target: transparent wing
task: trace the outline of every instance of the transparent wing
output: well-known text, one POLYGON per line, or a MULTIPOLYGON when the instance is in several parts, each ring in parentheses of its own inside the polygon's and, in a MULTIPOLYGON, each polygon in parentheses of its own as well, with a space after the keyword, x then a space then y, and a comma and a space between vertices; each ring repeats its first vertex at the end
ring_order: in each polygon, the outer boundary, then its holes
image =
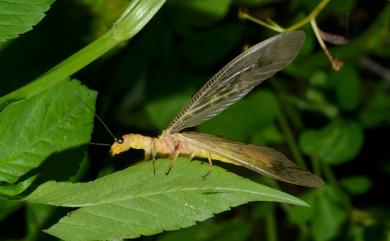
POLYGON ((271 148, 235 142, 218 137, 201 133, 189 132, 184 132, 182 134, 190 144, 194 145, 211 153, 214 153, 231 162, 245 167, 261 174, 286 182, 298 185, 310 187, 318 187, 324 185, 323 180, 311 173, 302 169, 281 153, 271 148))
POLYGON ((264 80, 270 77, 290 64, 301 48, 303 44, 305 36, 304 32, 300 31, 282 33, 257 44, 235 58, 212 77, 193 97, 187 104, 177 115, 167 127, 166 132, 171 134, 179 131, 185 128, 197 125, 202 122, 207 120, 216 115, 231 105, 244 96, 264 80))

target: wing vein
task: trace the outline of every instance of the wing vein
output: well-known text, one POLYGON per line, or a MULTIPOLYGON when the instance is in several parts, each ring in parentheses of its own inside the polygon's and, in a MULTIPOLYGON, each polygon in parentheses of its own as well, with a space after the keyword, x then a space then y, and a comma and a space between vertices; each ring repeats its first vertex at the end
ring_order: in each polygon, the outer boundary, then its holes
POLYGON ((284 68, 293 61, 303 44, 305 35, 302 31, 296 31, 279 34, 255 45, 235 58, 212 77, 193 97, 176 116, 167 127, 166 132, 170 134, 178 132, 183 129, 197 125, 213 117, 240 99, 247 94, 255 87, 263 81, 284 68))

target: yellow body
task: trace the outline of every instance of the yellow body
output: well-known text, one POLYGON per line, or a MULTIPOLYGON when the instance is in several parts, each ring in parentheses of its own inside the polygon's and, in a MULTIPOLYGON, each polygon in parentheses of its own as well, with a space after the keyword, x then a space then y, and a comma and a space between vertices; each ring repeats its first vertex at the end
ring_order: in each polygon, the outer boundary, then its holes
POLYGON ((143 149, 145 152, 145 160, 159 156, 168 156, 175 159, 179 156, 183 156, 193 158, 195 157, 208 159, 211 160, 216 160, 229 163, 236 164, 236 163, 215 153, 209 152, 191 144, 186 141, 182 134, 178 133, 171 135, 163 133, 162 135, 157 138, 145 136, 138 134, 127 134, 122 136, 123 140, 123 143, 114 143, 111 147, 110 154, 114 156, 130 149, 143 149))
POLYGON ((209 170, 205 177, 211 172, 212 160, 216 160, 242 166, 264 175, 283 181, 298 185, 313 187, 318 187, 324 184, 323 180, 309 172, 302 169, 281 153, 271 148, 258 146, 231 141, 219 137, 201 133, 187 132, 170 134, 163 132, 160 136, 156 138, 144 136, 137 134, 127 134, 113 144, 110 151, 113 156, 121 153, 130 149, 143 149, 145 152, 145 160, 154 159, 158 156, 168 156, 173 160, 167 174, 170 170, 178 156, 183 156, 193 158, 195 157, 208 159, 209 163, 209 170))

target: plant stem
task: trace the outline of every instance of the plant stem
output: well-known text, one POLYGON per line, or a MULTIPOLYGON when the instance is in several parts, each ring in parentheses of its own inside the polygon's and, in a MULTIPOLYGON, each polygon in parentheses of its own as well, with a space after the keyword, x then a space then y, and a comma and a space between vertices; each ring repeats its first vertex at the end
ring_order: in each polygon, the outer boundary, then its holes
POLYGON ((296 142, 291 129, 289 125, 286 117, 284 113, 282 105, 280 103, 280 96, 279 98, 278 119, 278 121, 286 139, 286 141, 292 154, 294 159, 301 167, 306 168, 308 168, 307 167, 304 160, 302 155, 296 142))
POLYGON ((265 22, 254 17, 243 11, 239 11, 239 16, 241 19, 245 19, 256 23, 260 25, 275 31, 277 32, 281 32, 292 31, 298 29, 304 25, 310 22, 315 19, 322 10, 330 1, 331 0, 321 0, 319 4, 312 11, 312 12, 303 19, 297 22, 286 28, 284 28, 279 25, 275 22, 269 19, 265 22))
POLYGON ((286 31, 290 31, 295 30, 310 22, 315 19, 322 10, 330 1, 331 0, 321 0, 321 1, 312 11, 312 12, 303 19, 296 23, 285 29, 286 31))
POLYGON ((322 176, 321 174, 321 170, 320 159, 319 161, 318 157, 313 157, 312 156, 311 161, 314 174, 316 174, 316 175, 321 177, 322 176))
POLYGON ((39 77, 28 84, 4 96, 0 97, 0 110, 11 102, 30 97, 48 88, 69 77, 107 52, 123 41, 130 39, 142 29, 161 7, 165 2, 165 0, 133 0, 109 31, 76 53, 54 67, 39 77))
POLYGON ((327 48, 325 43, 322 38, 320 31, 314 18, 312 21, 310 21, 313 31, 320 45, 328 59, 331 63, 334 70, 339 71, 343 64, 343 62, 337 59, 333 58, 333 57, 327 48))
POLYGON ((119 43, 113 37, 111 30, 93 42, 74 54, 57 65, 33 81, 26 85, 0 98, 0 105, 5 104, 9 102, 21 99, 30 97, 56 84, 62 80, 70 76, 96 59, 101 56, 119 43))
POLYGON ((269 241, 276 241, 278 240, 277 231, 277 225, 275 215, 275 205, 272 203, 270 203, 270 210, 267 212, 266 217, 266 231, 267 229, 266 236, 266 240, 269 241))

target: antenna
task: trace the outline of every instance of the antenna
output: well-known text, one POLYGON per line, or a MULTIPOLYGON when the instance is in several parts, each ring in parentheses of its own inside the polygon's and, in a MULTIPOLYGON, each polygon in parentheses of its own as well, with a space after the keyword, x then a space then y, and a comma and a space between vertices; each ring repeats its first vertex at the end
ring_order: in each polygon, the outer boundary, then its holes
POLYGON ((103 146, 110 146, 108 147, 112 146, 110 144, 102 143, 88 142, 88 143, 92 145, 103 146))
MULTIPOLYGON (((116 138, 114 135, 111 131, 106 124, 99 115, 78 96, 77 96, 82 104, 91 112, 93 113, 95 117, 96 117, 103 127, 104 127, 114 140, 115 142, 120 144, 124 141, 122 137, 116 138)), ((90 141, 90 144, 97 145, 110 146, 112 145, 101 143, 91 143, 90 141)))

